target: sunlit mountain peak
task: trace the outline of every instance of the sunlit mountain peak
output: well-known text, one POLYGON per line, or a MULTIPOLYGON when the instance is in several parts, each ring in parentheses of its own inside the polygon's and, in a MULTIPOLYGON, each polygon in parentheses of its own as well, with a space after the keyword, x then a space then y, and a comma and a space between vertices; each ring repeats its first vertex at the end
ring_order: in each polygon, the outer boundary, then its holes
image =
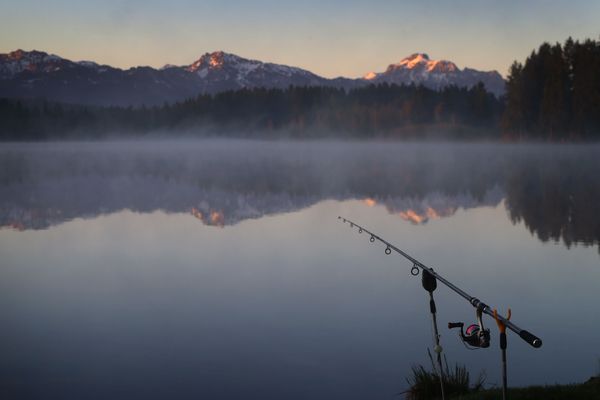
POLYGON ((435 72, 444 73, 460 71, 458 67, 452 62, 445 60, 431 60, 428 55, 424 53, 415 53, 405 58, 398 63, 392 64, 388 67, 388 71, 399 69, 406 69, 410 70, 415 69, 424 70, 428 72, 435 72))
POLYGON ((204 68, 208 68, 215 69, 222 68, 225 64, 234 63, 238 63, 251 62, 258 63, 258 61, 250 60, 245 59, 236 55, 227 53, 219 50, 210 53, 206 53, 202 55, 199 59, 185 69, 191 72, 196 72, 204 68))
POLYGON ((55 55, 35 50, 29 51, 19 49, 6 54, 0 54, 0 78, 10 78, 22 72, 50 72, 57 71, 73 63, 55 55))
POLYGON ((453 61, 431 59, 427 53, 414 53, 396 63, 390 64, 384 72, 370 72, 362 78, 370 84, 379 84, 383 83, 401 85, 422 85, 431 89, 439 90, 449 86, 464 87, 470 88, 482 81, 487 90, 497 95, 501 95, 504 91, 505 82, 500 74, 496 71, 480 71, 470 68, 460 69, 453 61))
POLYGON ((405 58, 395 65, 399 66, 403 66, 407 68, 411 69, 419 65, 428 63, 430 59, 428 55, 424 53, 415 53, 405 58))

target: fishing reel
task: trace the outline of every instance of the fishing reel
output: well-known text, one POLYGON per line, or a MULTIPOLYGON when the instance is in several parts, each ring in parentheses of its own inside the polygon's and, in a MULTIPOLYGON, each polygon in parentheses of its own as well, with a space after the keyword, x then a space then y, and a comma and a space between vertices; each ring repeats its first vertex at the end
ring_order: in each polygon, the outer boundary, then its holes
POLYGON ((469 325, 465 330, 463 330, 464 326, 463 322, 448 323, 448 329, 460 328, 460 332, 459 336, 465 345, 475 348, 486 348, 490 346, 490 330, 484 328, 482 318, 482 311, 477 308, 477 323, 469 325))

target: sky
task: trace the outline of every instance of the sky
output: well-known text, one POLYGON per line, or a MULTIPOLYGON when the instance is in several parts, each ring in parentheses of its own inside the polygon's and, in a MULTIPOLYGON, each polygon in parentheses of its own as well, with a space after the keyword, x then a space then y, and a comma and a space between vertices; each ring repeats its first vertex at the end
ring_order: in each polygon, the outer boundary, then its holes
POLYGON ((462 0, 445 1, 413 0, 361 0, 306 0, 300 1, 270 0, 236 1, 150 0, 107 0, 97 1, 75 0, 0 0, 0 54, 18 49, 46 51, 75 61, 89 60, 124 68, 142 65, 160 67, 166 64, 188 65, 207 52, 221 50, 249 58, 301 67, 326 77, 359 77, 371 71, 383 71, 388 65, 416 52, 426 52, 431 58, 453 60, 460 68, 469 67, 484 70, 496 70, 505 76, 513 60, 522 60, 543 42, 562 42, 569 36, 579 39, 600 37, 600 0, 547 1, 537 0, 520 1, 462 0))

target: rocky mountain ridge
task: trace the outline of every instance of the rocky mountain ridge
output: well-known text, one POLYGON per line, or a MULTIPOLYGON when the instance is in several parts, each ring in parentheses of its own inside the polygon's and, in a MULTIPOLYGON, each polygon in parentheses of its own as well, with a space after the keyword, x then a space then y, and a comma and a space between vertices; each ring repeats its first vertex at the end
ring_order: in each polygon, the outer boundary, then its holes
POLYGON ((125 70, 89 61, 75 62, 46 52, 17 50, 6 54, 0 54, 0 98, 44 99, 66 103, 111 106, 150 106, 179 101, 202 94, 210 94, 246 88, 286 88, 290 86, 326 86, 347 89, 373 84, 423 85, 436 90, 449 86, 470 87, 482 82, 488 90, 500 96, 504 89, 504 81, 496 71, 482 72, 467 68, 461 70, 453 62, 442 60, 430 60, 425 53, 415 53, 396 64, 392 64, 382 73, 371 72, 362 78, 355 79, 341 77, 333 79, 324 78, 306 70, 295 67, 249 59, 221 51, 203 54, 199 59, 189 65, 177 66, 168 64, 159 69, 148 67, 134 67, 125 70))

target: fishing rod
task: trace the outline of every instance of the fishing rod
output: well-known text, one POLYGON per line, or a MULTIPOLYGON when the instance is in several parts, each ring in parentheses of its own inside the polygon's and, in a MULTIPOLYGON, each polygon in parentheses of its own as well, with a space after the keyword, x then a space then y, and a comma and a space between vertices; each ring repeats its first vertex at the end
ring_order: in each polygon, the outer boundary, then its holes
MULTIPOLYGON (((377 240, 386 245, 385 254, 390 255, 392 250, 401 255, 412 263, 411 274, 416 276, 422 271, 431 275, 469 302, 477 310, 479 323, 482 329, 481 316, 482 313, 487 314, 517 334, 526 342, 535 348, 540 348, 542 345, 542 340, 538 337, 526 330, 519 327, 508 319, 496 313, 496 315, 491 307, 475 297, 470 295, 458 287, 447 280, 432 269, 411 256, 376 234, 357 224, 338 215, 338 219, 345 223, 349 223, 351 228, 357 227, 359 233, 366 232, 370 237, 371 244, 377 240)), ((454 323, 452 327, 458 327, 454 323)), ((477 346, 480 347, 488 347, 486 346, 477 346)))
POLYGON ((440 344, 436 314, 436 307, 433 295, 433 291, 437 288, 437 279, 465 299, 476 309, 477 324, 472 324, 463 330, 464 322, 448 323, 448 329, 460 328, 459 336, 466 347, 473 349, 490 347, 490 330, 484 328, 482 317, 483 313, 487 314, 494 318, 498 326, 499 332, 502 366, 502 399, 506 400, 508 391, 507 380, 507 368, 506 353, 507 345, 506 328, 512 330, 533 347, 538 348, 542 345, 541 339, 509 321, 511 317, 510 308, 506 318, 498 314, 496 309, 492 308, 477 298, 470 295, 447 280, 430 268, 379 236, 354 222, 338 216, 345 223, 349 223, 351 228, 357 227, 359 233, 365 232, 370 235, 370 242, 380 241, 386 245, 385 254, 390 255, 393 250, 412 262, 411 275, 416 276, 422 271, 422 287, 429 292, 430 304, 434 335, 434 351, 437 357, 442 400, 445 400, 444 377, 441 354, 443 349, 440 344))

